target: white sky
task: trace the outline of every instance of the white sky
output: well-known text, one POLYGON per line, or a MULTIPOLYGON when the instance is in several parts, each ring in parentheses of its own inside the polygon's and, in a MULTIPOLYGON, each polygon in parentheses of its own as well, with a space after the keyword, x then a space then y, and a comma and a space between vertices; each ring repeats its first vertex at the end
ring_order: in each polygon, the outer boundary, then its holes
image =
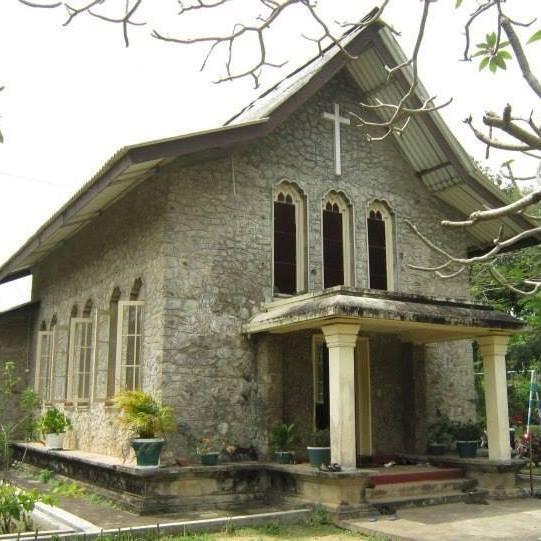
MULTIPOLYGON (((248 80, 217 85, 211 84, 224 70, 218 56, 202 74, 199 69, 204 53, 201 48, 169 44, 150 38, 150 29, 157 28, 175 35, 195 35, 229 30, 240 13, 247 13, 255 4, 254 0, 237 0, 235 9, 222 9, 179 19, 176 0, 146 1, 153 11, 146 13, 147 26, 131 28, 131 46, 125 49, 119 27, 83 15, 67 27, 61 27, 66 15, 63 10, 36 10, 21 5, 15 0, 3 0, 0 4, 0 85, 7 87, 0 95, 0 125, 6 140, 0 147, 0 262, 5 260, 121 146, 218 125, 259 93, 248 80)), ((477 119, 488 108, 499 112, 508 101, 526 116, 536 104, 534 95, 523 83, 515 67, 495 76, 487 72, 478 73, 477 64, 458 62, 463 49, 463 24, 475 1, 465 0, 463 9, 454 10, 455 0, 437 0, 431 7, 431 17, 421 58, 420 76, 428 90, 443 100, 454 96, 453 104, 442 113, 468 151, 482 161, 485 151, 461 122, 471 112, 477 119)), ((290 60, 284 71, 314 53, 315 47, 299 36, 299 28, 315 36, 314 28, 307 28, 298 9, 269 33, 270 61, 290 60)), ((403 33, 399 40, 406 50, 411 50, 422 4, 419 0, 394 0, 384 18, 403 33)), ((318 9, 332 20, 351 20, 369 11, 376 2, 363 0, 320 0, 318 9)), ((24 279, 0 287, 0 311, 29 299, 30 279, 24 279)), ((541 16, 541 3, 537 0, 508 0, 506 8, 515 16, 541 16)), ((541 74, 541 42, 530 46, 532 66, 541 74)), ((481 41, 485 31, 492 28, 490 19, 486 18, 475 33, 474 43, 481 41)), ((280 78, 280 70, 268 70, 263 80, 263 87, 280 78)), ((249 43, 244 43, 236 58, 243 58, 253 50, 249 43)), ((494 152, 491 164, 496 168, 505 157, 494 152)))

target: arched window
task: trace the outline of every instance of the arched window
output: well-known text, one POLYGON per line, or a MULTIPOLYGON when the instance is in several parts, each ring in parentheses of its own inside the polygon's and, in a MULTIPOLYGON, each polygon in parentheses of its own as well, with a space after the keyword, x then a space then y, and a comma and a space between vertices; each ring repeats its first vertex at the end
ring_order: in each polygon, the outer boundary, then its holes
POLYGON ((35 381, 35 390, 40 395, 44 402, 48 402, 51 400, 52 384, 51 386, 53 364, 54 348, 54 328, 53 324, 48 331, 46 321, 42 321, 38 335, 36 358, 35 381))
POLYGON ((94 320, 92 314, 94 309, 92 300, 88 299, 85 305, 82 313, 82 317, 76 317, 77 310, 72 310, 72 316, 70 322, 70 349, 69 360, 71 387, 69 394, 74 403, 87 405, 90 399, 91 391, 91 380, 94 346, 94 320))
POLYGON ((385 205, 379 202, 375 202, 368 208, 367 225, 368 251, 369 285, 371 289, 389 290, 393 289, 393 276, 392 221, 391 214, 385 205))
POLYGON ((305 289, 305 220, 304 197, 300 189, 291 183, 284 181, 277 186, 274 193, 273 214, 274 239, 273 260, 273 285, 275 294, 294 294, 305 289))
POLYGON ((324 288, 340 285, 352 285, 352 278, 351 263, 353 259, 352 255, 351 228, 351 206, 343 195, 333 191, 328 194, 323 200, 322 217, 323 263, 323 278, 324 288))
POLYGON ((130 301, 118 301, 116 347, 115 388, 117 392, 124 390, 136 390, 141 389, 142 383, 144 303, 140 298, 143 285, 141 278, 137 278, 134 282, 130 294, 130 301))

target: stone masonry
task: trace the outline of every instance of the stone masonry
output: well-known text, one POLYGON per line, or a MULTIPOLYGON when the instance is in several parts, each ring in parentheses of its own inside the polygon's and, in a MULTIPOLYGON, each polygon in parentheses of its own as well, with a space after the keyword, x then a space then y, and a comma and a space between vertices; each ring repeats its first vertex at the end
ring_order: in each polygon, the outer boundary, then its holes
MULTIPOLYGON (((267 427, 294 412, 307 422, 311 411, 311 336, 249 338, 241 333, 241 325, 257 313, 262 302, 272 297, 272 190, 283 179, 296 183, 305 194, 308 226, 307 290, 321 290, 321 200, 329 190, 342 191, 352 205, 354 230, 354 287, 367 287, 366 208, 373 200, 384 200, 393 214, 395 278, 395 290, 426 295, 468 297, 467 278, 459 277, 443 283, 407 269, 407 262, 430 265, 440 262, 413 234, 404 221, 409 218, 434 240, 460 256, 473 241, 466 234, 443 232, 438 224, 442 216, 454 217, 452 210, 433 198, 391 140, 369 145, 361 129, 352 126, 342 128, 342 178, 334 175, 332 124, 321 119, 338 102, 344 112, 355 110, 361 97, 347 75, 339 74, 272 134, 253 143, 206 159, 179 159, 166 166, 96 217, 92 225, 79 232, 34 270, 33 298, 42 302, 33 327, 34 349, 38 329, 56 315, 59 347, 56 359, 60 371, 67 361, 69 319, 74 310, 80 313, 89 298, 97 312, 107 310, 115 286, 121 289, 121 299, 127 299, 134 280, 140 277, 144 285, 139 298, 145 302, 143 387, 174 408, 182 429, 170 439, 169 456, 191 453, 194 439, 208 434, 217 440, 266 449, 267 427)), ((376 335, 371 346, 374 441, 385 451, 397 450, 404 440, 402 426, 392 435, 398 439, 389 442, 388 431, 404 422, 400 414, 403 392, 400 343, 392 340, 380 341, 376 335)), ((421 363, 428 371, 417 377, 427 385, 427 415, 436 405, 456 418, 473 415, 472 405, 459 406, 459 396, 471 400, 473 389, 471 353, 464 345, 431 346, 421 363)), ((120 437, 114 421, 116 414, 104 401, 95 402, 85 409, 70 410, 76 425, 71 444, 86 450, 114 455, 126 455, 126 438, 120 437)), ((108 350, 103 344, 98 357, 108 350)))

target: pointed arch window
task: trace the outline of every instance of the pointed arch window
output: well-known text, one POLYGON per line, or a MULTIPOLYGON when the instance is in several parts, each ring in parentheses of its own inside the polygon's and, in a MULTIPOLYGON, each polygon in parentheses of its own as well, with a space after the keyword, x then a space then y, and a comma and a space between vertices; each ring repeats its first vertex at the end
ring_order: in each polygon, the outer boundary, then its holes
POLYGON ((323 262, 323 278, 324 288, 342 285, 352 285, 352 274, 351 263, 353 259, 352 254, 351 229, 351 206, 343 195, 335 192, 330 192, 323 201, 322 216, 323 262))
POLYGON ((36 358, 35 389, 41 397, 43 401, 48 402, 51 400, 51 382, 54 353, 54 325, 48 331, 45 321, 42 321, 38 335, 36 358))
POLYGON ((273 289, 276 294, 287 294, 292 295, 303 290, 305 286, 305 221, 304 196, 298 188, 289 182, 283 182, 275 188, 273 207, 273 226, 274 230, 273 249, 273 289))
POLYGON ((391 215, 386 206, 380 203, 374 203, 369 207, 367 221, 368 255, 369 281, 370 289, 393 290, 393 260, 392 237, 392 222, 391 215))
POLYGON ((70 323, 70 350, 69 355, 71 372, 70 376, 71 384, 70 395, 74 403, 83 404, 88 404, 91 394, 92 373, 94 361, 94 329, 93 304, 90 298, 86 303, 81 317, 72 317, 70 323))

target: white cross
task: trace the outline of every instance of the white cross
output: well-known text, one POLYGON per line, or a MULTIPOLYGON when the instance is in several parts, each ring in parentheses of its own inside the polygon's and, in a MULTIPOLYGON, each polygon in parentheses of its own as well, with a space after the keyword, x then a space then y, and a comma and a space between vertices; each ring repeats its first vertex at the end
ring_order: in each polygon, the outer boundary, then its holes
POLYGON ((341 174, 341 143, 340 124, 350 125, 350 119, 346 118, 340 116, 339 105, 335 103, 334 106, 334 113, 323 113, 323 118, 334 122, 335 148, 335 174, 339 177, 341 174))

